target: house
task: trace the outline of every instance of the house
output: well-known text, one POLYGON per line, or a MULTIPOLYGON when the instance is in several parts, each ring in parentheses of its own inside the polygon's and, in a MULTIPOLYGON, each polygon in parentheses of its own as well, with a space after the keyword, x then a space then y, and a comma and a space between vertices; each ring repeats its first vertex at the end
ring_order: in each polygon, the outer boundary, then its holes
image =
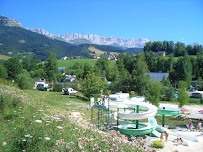
POLYGON ((67 69, 66 67, 58 67, 58 70, 63 70, 64 72, 68 70, 67 69))
POLYGON ((81 59, 83 57, 79 56, 75 56, 74 59, 81 59))
POLYGON ((166 56, 166 52, 164 51, 157 51, 159 52, 154 52, 155 56, 161 55, 162 56, 166 56))
POLYGON ((152 72, 148 72, 150 73, 145 73, 145 75, 149 75, 151 80, 154 81, 162 81, 165 77, 165 79, 169 79, 169 73, 160 73, 152 72))
POLYGON ((44 85, 45 84, 45 80, 38 80, 40 81, 35 81, 35 83, 33 89, 36 89, 38 85, 39 84, 43 84, 44 85))
POLYGON ((66 80, 72 82, 76 80, 76 76, 74 75, 66 75, 66 80))
MULTIPOLYGON (((198 81, 196 80, 192 80, 191 84, 194 88, 195 87, 198 85, 198 81)), ((203 86, 203 81, 201 82, 202 84, 203 86)))
POLYGON ((112 55, 111 55, 107 57, 109 61, 110 60, 117 60, 117 57, 116 57, 112 55))
POLYGON ((89 58, 98 59, 101 57, 98 55, 90 55, 89 58))

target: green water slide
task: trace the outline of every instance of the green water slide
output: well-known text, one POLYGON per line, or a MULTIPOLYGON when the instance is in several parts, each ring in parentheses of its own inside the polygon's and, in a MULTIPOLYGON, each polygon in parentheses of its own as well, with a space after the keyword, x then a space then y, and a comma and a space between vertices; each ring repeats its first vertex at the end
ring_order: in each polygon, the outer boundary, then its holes
POLYGON ((159 109, 157 110, 157 114, 168 115, 172 116, 176 116, 180 114, 181 112, 181 110, 179 109, 170 108, 166 108, 164 107, 163 109, 159 109))
POLYGON ((141 123, 139 122, 138 128, 136 128, 136 124, 127 124, 119 125, 118 128, 119 132, 123 133, 121 134, 130 135, 135 135, 133 136, 142 135, 149 134, 153 132, 154 131, 155 131, 157 124, 157 122, 155 118, 154 117, 150 117, 149 119, 148 117, 148 123, 141 123))
POLYGON ((167 108, 163 107, 163 109, 159 109, 157 110, 157 114, 161 114, 162 116, 162 125, 164 128, 165 122, 165 116, 167 115, 172 116, 176 116, 180 114, 181 112, 181 110, 179 109, 171 108, 167 108))

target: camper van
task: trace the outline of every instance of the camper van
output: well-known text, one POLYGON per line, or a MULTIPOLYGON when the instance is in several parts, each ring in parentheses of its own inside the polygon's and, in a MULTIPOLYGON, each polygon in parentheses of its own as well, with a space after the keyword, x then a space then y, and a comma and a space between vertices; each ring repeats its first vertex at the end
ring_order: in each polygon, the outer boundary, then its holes
POLYGON ((63 88, 62 91, 64 94, 65 95, 76 94, 78 92, 72 88, 63 88))
POLYGON ((37 87, 38 91, 39 90, 45 91, 43 90, 48 89, 49 85, 50 84, 38 84, 37 87))
POLYGON ((192 94, 191 98, 198 98, 203 99, 203 91, 196 91, 193 93, 192 94))

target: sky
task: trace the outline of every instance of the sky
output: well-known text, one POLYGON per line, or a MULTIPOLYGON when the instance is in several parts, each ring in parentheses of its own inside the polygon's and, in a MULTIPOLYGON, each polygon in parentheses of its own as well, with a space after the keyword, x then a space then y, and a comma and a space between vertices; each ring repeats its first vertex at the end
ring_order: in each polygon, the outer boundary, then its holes
POLYGON ((203 0, 0 0, 0 15, 15 19, 21 23, 23 27, 30 28, 42 28, 53 34, 68 34, 72 33, 87 34, 96 34, 102 36, 111 36, 116 38, 120 37, 125 39, 146 38, 152 41, 164 41, 164 40, 177 42, 182 42, 186 44, 190 44, 196 42, 203 45, 203 0))

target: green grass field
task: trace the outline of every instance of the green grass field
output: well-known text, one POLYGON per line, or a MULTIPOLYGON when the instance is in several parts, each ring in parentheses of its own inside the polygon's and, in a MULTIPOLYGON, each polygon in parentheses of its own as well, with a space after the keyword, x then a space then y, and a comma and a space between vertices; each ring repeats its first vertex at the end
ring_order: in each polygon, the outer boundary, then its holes
MULTIPOLYGON (((88 64, 92 67, 94 67, 98 59, 71 59, 67 60, 58 60, 58 67, 64 67, 68 68, 73 66, 75 63, 79 63, 80 65, 84 65, 86 63, 90 63, 88 64)), ((116 61, 109 61, 111 67, 113 67, 116 63, 116 61)))
POLYGON ((10 57, 9 56, 1 55, 0 56, 0 60, 8 60, 10 57))
POLYGON ((4 106, 0 106, 0 151, 4 152, 11 151, 82 151, 119 151, 127 151, 131 152, 135 151, 140 152, 145 151, 143 147, 144 143, 139 139, 132 143, 126 143, 121 140, 124 136, 115 131, 104 133, 98 130, 95 130, 93 126, 89 125, 84 126, 86 121, 77 118, 71 117, 70 112, 80 112, 83 119, 90 119, 90 109, 88 106, 88 99, 86 98, 80 93, 76 95, 64 95, 60 92, 49 92, 34 90, 28 90, 22 91, 16 88, 10 87, 0 84, 0 89, 3 96, 0 96, 0 104, 4 106), (18 96, 18 102, 21 104, 17 104, 15 96, 18 96))

